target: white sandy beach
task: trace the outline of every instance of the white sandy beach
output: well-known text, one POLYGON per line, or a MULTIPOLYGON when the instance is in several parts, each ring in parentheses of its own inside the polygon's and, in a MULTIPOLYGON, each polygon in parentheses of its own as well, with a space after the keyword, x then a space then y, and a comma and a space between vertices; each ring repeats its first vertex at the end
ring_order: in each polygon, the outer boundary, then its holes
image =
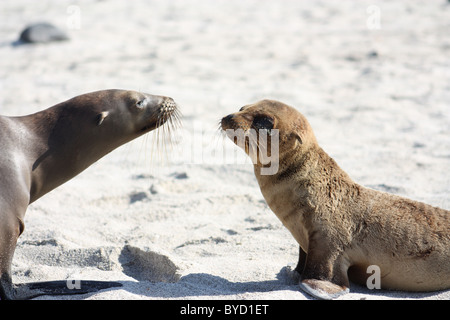
MULTIPOLYGON (((444 0, 380 1, 274 1, 246 0, 60 1, 5 0, 0 2, 0 115, 23 115, 36 112, 80 94, 103 89, 126 89, 173 97, 183 114, 183 125, 170 146, 156 148, 155 133, 142 137, 110 153, 78 176, 32 204, 25 217, 25 231, 19 240, 13 262, 14 282, 79 279, 120 281, 124 286, 91 294, 53 297, 43 296, 35 299, 310 299, 288 275, 286 265, 295 267, 298 257, 298 245, 265 203, 249 163, 242 163, 243 153, 217 132, 219 119, 244 105, 266 98, 280 100, 295 107, 307 117, 321 146, 356 181, 363 185, 450 209, 450 3, 444 0), (20 33, 28 24, 42 21, 50 22, 67 32, 70 41, 33 45, 14 45, 20 33), (232 162, 225 155, 235 151, 237 155, 232 162)), ((351 293, 339 299, 450 299, 450 291, 419 293, 373 290, 352 284, 351 293)))

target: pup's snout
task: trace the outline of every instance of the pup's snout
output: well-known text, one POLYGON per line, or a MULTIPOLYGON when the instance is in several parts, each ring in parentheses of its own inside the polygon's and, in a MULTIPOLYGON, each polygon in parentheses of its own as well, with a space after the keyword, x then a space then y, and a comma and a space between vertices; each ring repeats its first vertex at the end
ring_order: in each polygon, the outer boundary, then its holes
POLYGON ((228 115, 222 118, 221 123, 222 128, 225 129, 229 126, 233 118, 233 114, 229 114, 231 115, 228 115))

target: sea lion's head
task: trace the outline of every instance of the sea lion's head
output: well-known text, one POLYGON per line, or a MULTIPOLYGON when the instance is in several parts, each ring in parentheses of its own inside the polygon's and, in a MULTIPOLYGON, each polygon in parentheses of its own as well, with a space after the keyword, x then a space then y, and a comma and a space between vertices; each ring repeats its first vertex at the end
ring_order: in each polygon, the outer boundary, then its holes
MULTIPOLYGON (((102 100, 102 104, 94 104, 96 115, 94 120, 98 126, 114 130, 114 128, 120 128, 134 138, 151 131, 161 126, 169 120, 172 122, 178 119, 178 110, 177 105, 172 98, 133 91, 117 90, 98 91, 94 97, 95 101, 102 100)), ((84 99, 90 99, 85 94, 84 99)), ((120 133, 124 135, 124 131, 120 133)))
POLYGON ((83 94, 61 103, 49 109, 48 114, 56 118, 48 142, 49 148, 57 150, 67 148, 83 151, 86 163, 103 156, 119 146, 160 127, 167 123, 167 128, 162 129, 162 134, 156 137, 164 139, 164 135, 171 132, 173 126, 179 124, 179 113, 177 105, 172 98, 134 91, 110 89, 83 94))
POLYGON ((256 165, 262 166, 267 165, 267 160, 282 160, 283 157, 293 153, 301 152, 311 145, 317 142, 311 127, 305 117, 295 109, 283 103, 273 100, 263 100, 253 104, 244 106, 237 112, 224 117, 221 121, 221 126, 231 140, 245 151, 252 159, 256 165), (274 149, 275 141, 278 145, 278 150, 274 149), (266 158, 263 157, 265 152, 266 158))
POLYGON ((178 108, 174 101, 168 97, 152 95, 135 91, 121 90, 101 90, 80 95, 23 119, 26 124, 43 143, 39 143, 34 146, 37 157, 32 166, 35 184, 32 188, 32 201, 76 175, 113 150, 126 143, 164 125, 165 123, 169 124, 168 128, 164 128, 161 135, 157 134, 157 138, 163 138, 166 133, 170 133, 171 125, 178 123, 178 108), (43 178, 51 170, 53 180, 43 178))

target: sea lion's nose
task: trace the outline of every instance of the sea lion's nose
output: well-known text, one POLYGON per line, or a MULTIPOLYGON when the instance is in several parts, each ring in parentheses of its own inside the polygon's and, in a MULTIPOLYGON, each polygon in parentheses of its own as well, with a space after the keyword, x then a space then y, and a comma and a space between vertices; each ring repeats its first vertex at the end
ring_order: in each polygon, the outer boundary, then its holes
POLYGON ((165 97, 164 99, 164 103, 169 104, 171 104, 176 105, 175 101, 170 97, 165 97))
POLYGON ((222 122, 225 122, 223 121, 227 122, 231 121, 233 117, 233 114, 230 114, 226 116, 222 119, 222 122))
POLYGON ((228 115, 222 118, 221 123, 222 129, 224 129, 224 130, 228 128, 231 124, 233 119, 233 114, 229 114, 231 115, 228 115))
POLYGON ((168 97, 164 97, 164 98, 163 102, 162 102, 160 107, 162 111, 172 111, 176 109, 177 108, 177 104, 176 103, 172 98, 168 97))
POLYGON ((222 118, 222 125, 225 123, 227 123, 231 121, 232 118, 233 120, 233 115, 231 114, 228 115, 222 118))

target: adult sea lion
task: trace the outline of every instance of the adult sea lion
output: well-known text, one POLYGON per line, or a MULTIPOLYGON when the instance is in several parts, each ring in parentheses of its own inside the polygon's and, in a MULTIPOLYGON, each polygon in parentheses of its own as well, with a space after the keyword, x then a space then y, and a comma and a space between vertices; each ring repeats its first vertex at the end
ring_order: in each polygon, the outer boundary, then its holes
POLYGON ((18 117, 0 116, 0 285, 0 299, 23 299, 45 294, 75 294, 89 292, 108 287, 121 285, 114 282, 85 281, 77 284, 76 289, 68 288, 65 281, 44 282, 13 285, 11 275, 11 264, 18 237, 24 230, 24 216, 28 205, 81 172, 102 157, 121 145, 163 125, 167 121, 171 122, 177 117, 178 111, 177 106, 171 98, 124 90, 104 90, 81 95, 34 114, 18 117))
POLYGON ((252 148, 258 150, 254 163, 254 172, 263 195, 269 206, 288 229, 300 245, 299 263, 296 269, 301 275, 300 287, 309 294, 322 299, 332 299, 349 292, 349 279, 364 286, 374 271, 379 270, 381 288, 410 291, 432 291, 450 288, 450 211, 391 194, 366 188, 354 182, 318 144, 312 129, 306 118, 297 110, 278 101, 264 100, 257 103, 245 106, 239 112, 223 117, 221 127, 236 144, 239 140, 234 131, 240 129, 249 139, 239 145, 250 155, 252 148), (258 152, 270 150, 273 143, 272 139, 265 139, 267 146, 260 145, 262 135, 274 135, 275 131, 278 136, 277 141, 279 152, 270 154, 271 162, 278 162, 278 171, 263 175, 261 170, 273 164, 261 161, 268 158, 258 152))

